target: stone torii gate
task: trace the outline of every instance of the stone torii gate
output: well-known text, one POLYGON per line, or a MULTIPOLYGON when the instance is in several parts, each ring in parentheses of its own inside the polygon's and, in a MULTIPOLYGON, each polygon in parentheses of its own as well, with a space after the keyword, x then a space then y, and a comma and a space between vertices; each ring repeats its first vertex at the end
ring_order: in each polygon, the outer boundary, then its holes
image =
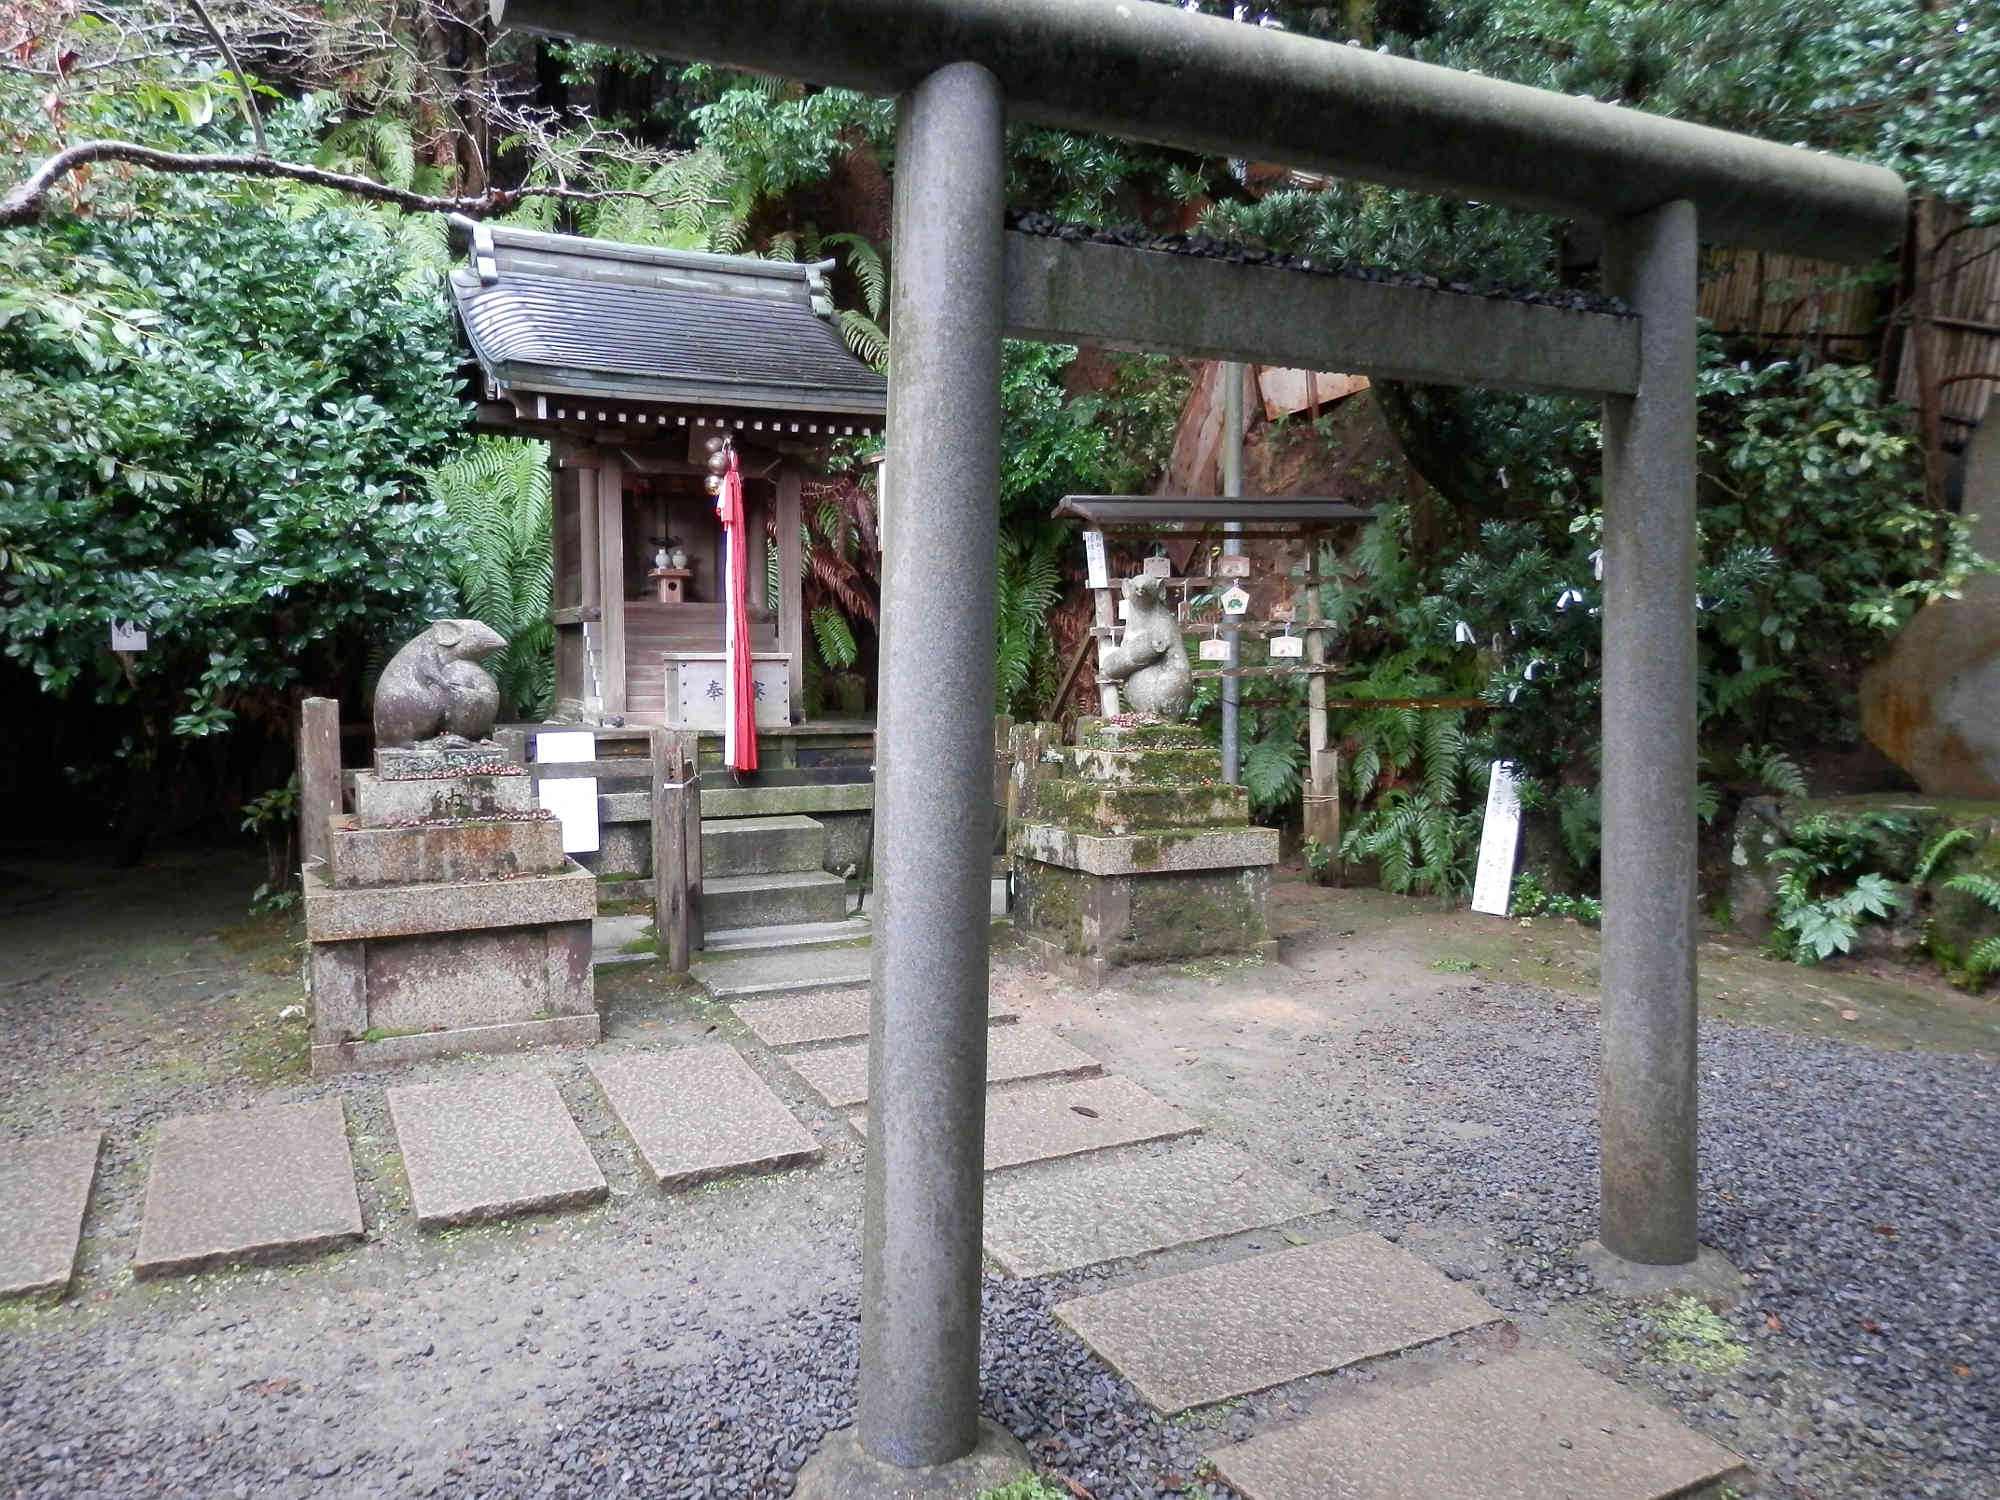
POLYGON ((1696 1242, 1695 300, 1698 239, 1829 259, 1870 259, 1900 239, 1906 215, 1904 184, 1885 169, 1138 0, 494 0, 495 16, 521 28, 899 96, 883 628, 878 731, 878 872, 865 1217, 862 1362, 856 1430, 833 1437, 802 1476, 801 1494, 976 1494, 979 1456, 1002 1450, 977 1417, 990 783, 1002 339, 1006 334, 1602 397, 1605 449, 1601 1235, 1609 1270, 1694 1267, 1696 1242), (1630 305, 1629 317, 1020 236, 1003 231, 1003 127, 1008 117, 1554 213, 1603 226, 1605 288, 1630 305))

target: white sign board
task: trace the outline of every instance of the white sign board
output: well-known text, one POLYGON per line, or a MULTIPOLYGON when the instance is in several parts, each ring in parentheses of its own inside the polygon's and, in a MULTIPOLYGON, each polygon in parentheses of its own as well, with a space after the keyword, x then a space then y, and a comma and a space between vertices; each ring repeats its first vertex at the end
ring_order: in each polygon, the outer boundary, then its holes
POLYGON ((148 649, 148 637, 145 630, 128 621, 113 621, 110 627, 111 649, 116 652, 140 652, 148 649))
POLYGON ((1289 658, 1302 658, 1305 642, 1302 636, 1281 635, 1270 638, 1268 642, 1269 656, 1274 659, 1289 658))
POLYGON ((1092 589, 1109 588, 1109 584, 1105 537, 1101 530, 1091 529, 1084 532, 1087 573, 1087 586, 1092 589))
POLYGON ((1142 566, 1143 577, 1166 578, 1172 576, 1172 560, 1164 555, 1144 559, 1142 566))
MULTIPOLYGON (((562 845, 565 853, 596 852, 601 847, 598 815, 597 780, 593 777, 543 779, 538 788, 539 806, 554 813, 562 825, 562 845)), ((535 755, 538 762, 546 764, 585 762, 595 759, 595 735, 587 731, 543 732, 535 736, 535 755)))
POLYGON ((1246 556, 1224 555, 1216 560, 1215 576, 1224 579, 1244 579, 1250 577, 1250 559, 1246 556))
POLYGON ((1221 607, 1226 614, 1232 616, 1240 616, 1246 613, 1250 602, 1250 595, 1239 585, 1233 585, 1220 596, 1221 607))
POLYGON ((1228 661, 1230 642, 1219 638, 1209 638, 1201 640, 1199 648, 1200 659, 1207 661, 1228 661))
POLYGON ((1518 786, 1508 762, 1496 761, 1491 766, 1489 791, 1471 908, 1475 911, 1504 916, 1508 911, 1519 832, 1520 812, 1518 786))

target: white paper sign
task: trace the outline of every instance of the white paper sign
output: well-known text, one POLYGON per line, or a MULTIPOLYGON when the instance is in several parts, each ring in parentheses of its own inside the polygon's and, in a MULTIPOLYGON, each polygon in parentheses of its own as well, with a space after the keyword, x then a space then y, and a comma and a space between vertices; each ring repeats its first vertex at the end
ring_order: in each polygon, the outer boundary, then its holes
MULTIPOLYGON (((565 853, 598 852, 601 838, 598 815, 597 780, 593 777, 543 779, 538 786, 538 805, 556 815, 562 826, 562 846, 565 853)), ((545 732, 535 735, 535 756, 539 763, 552 764, 587 762, 595 759, 595 736, 590 730, 545 732)))
POLYGON ((538 795, 540 806, 556 815, 562 826, 562 846, 565 853, 595 852, 601 847, 598 811, 597 779, 593 777, 545 779, 539 784, 538 795))
POLYGON ((1208 661, 1228 661, 1230 642, 1217 638, 1201 640, 1199 647, 1200 660, 1208 661))
POLYGON ((1519 832, 1520 810, 1518 786, 1509 764, 1498 760, 1491 765, 1489 791, 1471 909, 1504 917, 1508 911, 1519 832))
POLYGON ((1142 567, 1143 575, 1149 577, 1164 578, 1172 576, 1172 562, 1170 558, 1163 556, 1145 558, 1142 567))
POLYGON ((1304 649, 1304 638, 1299 636, 1281 636, 1271 637, 1268 643, 1269 655, 1273 658, 1302 658, 1304 649))
POLYGON ((111 650, 131 653, 148 650, 148 636, 145 630, 128 621, 113 621, 110 627, 111 650))
POLYGON ((1116 602, 1118 619, 1122 621, 1127 619, 1129 614, 1129 601, 1121 596, 1116 602))
POLYGON ((578 731, 550 731, 538 733, 535 738, 535 757, 538 762, 572 762, 595 760, 595 737, 593 731, 578 731))
POLYGON ((1084 532, 1087 573, 1087 587, 1094 589, 1109 588, 1105 537, 1100 530, 1091 529, 1084 532))

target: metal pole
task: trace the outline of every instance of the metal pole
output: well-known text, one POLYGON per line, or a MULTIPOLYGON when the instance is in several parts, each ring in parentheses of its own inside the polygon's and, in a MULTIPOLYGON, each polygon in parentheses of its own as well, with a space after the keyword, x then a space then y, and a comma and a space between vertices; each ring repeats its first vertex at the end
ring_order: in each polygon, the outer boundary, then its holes
POLYGON ((878 707, 877 872, 863 1262, 863 1316, 857 1432, 865 1456, 903 1468, 943 1464, 970 1453, 979 1439, 978 1395, 1000 421, 1004 103, 994 75, 972 63, 936 71, 901 100, 896 165, 890 375, 896 424, 885 467, 896 510, 884 577, 885 621, 878 707))
POLYGON ((1606 227, 1605 282, 1642 317, 1640 392, 1604 405, 1603 858, 1601 1113, 1601 1241, 1612 1254, 1643 1265, 1676 1266, 1696 1261, 1696 621, 1696 433, 1695 428, 1697 217, 1693 204, 1681 199, 1606 227))
MULTIPOLYGON (((1244 365, 1226 361, 1221 367, 1221 378, 1224 383, 1224 431, 1221 455, 1222 493, 1227 496, 1242 495, 1242 466, 1245 423, 1244 400, 1244 365)), ((1233 675, 1222 678, 1221 719, 1222 780, 1227 784, 1240 781, 1240 717, 1241 679, 1233 675)), ((1224 556, 1242 556, 1241 522, 1225 521, 1224 556)), ((1227 638, 1226 669, 1240 664, 1240 636, 1232 632, 1227 638)))

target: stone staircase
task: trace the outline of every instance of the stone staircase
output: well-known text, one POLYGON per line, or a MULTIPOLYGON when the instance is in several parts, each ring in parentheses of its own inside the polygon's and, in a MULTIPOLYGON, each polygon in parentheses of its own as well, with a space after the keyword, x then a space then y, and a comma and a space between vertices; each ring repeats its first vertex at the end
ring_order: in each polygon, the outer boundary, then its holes
MULTIPOLYGON (((702 918, 709 945, 750 946, 757 929, 827 927, 817 938, 822 941, 846 936, 847 882, 841 875, 826 870, 828 837, 824 824, 804 814, 702 818, 702 918)), ((786 933, 794 941, 814 941, 814 933, 786 933)))

